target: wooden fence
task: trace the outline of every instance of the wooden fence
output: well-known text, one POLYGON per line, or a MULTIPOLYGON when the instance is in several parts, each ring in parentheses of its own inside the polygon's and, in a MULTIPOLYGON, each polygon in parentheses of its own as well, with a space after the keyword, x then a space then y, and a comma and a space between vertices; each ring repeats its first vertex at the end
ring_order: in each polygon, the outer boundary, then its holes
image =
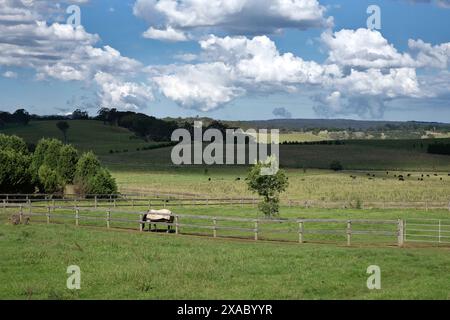
MULTIPOLYGON (((371 245, 380 244, 403 246, 405 238, 404 220, 339 219, 257 219, 217 216, 174 214, 166 217, 173 217, 173 223, 161 222, 151 223, 157 226, 166 228, 171 227, 174 234, 201 235, 216 238, 233 238, 272 241, 296 242, 300 243, 311 242, 345 244, 350 247, 356 238, 357 242, 371 245)), ((109 208, 104 210, 93 208, 88 208, 60 206, 42 206, 36 207, 32 205, 6 204, 4 208, 12 208, 17 210, 21 221, 29 217, 39 222, 54 223, 66 223, 71 220, 77 226, 96 226, 110 228, 120 228, 133 229, 141 232, 145 230, 143 215, 147 212, 137 211, 126 211, 109 208)))
MULTIPOLYGON (((169 204, 172 206, 242 206, 240 207, 249 206, 256 207, 259 202, 259 198, 247 198, 243 197, 239 198, 196 197, 177 197, 164 194, 155 194, 144 197, 133 195, 124 194, 110 195, 88 195, 81 197, 74 195, 19 194, 0 194, 0 204, 17 203, 38 203, 55 206, 58 204, 63 204, 84 207, 99 207, 104 206, 117 208, 118 207, 139 207, 157 205, 165 206, 169 204)), ((359 209, 420 209, 425 210, 442 209, 450 211, 450 201, 427 201, 405 202, 387 202, 367 201, 363 202, 358 205, 351 201, 330 201, 308 200, 282 199, 280 204, 287 207, 301 208, 346 209, 354 208, 359 209)))

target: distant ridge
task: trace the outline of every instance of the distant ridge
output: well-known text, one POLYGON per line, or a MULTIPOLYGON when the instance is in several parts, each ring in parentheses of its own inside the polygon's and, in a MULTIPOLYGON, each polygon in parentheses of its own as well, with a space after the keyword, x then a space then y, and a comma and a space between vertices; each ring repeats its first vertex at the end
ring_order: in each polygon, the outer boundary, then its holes
POLYGON ((303 130, 316 128, 333 129, 347 129, 364 130, 386 128, 390 126, 431 127, 450 127, 450 124, 446 123, 432 122, 410 121, 378 121, 360 120, 338 119, 272 119, 270 120, 238 121, 225 121, 242 127, 265 128, 269 129, 276 128, 282 128, 288 130, 303 130))

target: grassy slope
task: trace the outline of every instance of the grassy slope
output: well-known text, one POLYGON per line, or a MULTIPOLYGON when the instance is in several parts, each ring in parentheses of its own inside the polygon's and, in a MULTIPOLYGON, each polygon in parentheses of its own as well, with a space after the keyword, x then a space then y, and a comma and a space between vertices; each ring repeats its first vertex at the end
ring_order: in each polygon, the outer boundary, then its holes
MULTIPOLYGON (((74 120, 68 122, 70 126, 68 133, 68 142, 74 145, 82 151, 87 151, 92 150, 101 155, 108 154, 110 150, 115 150, 122 151, 125 149, 134 150, 150 144, 142 140, 134 138, 134 134, 128 130, 123 128, 106 125, 99 121, 74 120)), ((59 121, 33 121, 27 126, 16 126, 3 129, 0 129, 0 133, 17 135, 23 138, 28 142, 36 144, 38 140, 44 137, 63 139, 62 133, 57 129, 56 124, 59 121)))
POLYGON ((64 225, 39 225, 12 227, 3 223, 0 227, 0 298, 27 299, 112 299, 274 299, 408 299, 449 299, 449 284, 441 278, 449 273, 450 257, 447 249, 348 248, 318 245, 295 245, 239 242, 161 235, 133 233, 80 228, 64 225), (374 264, 379 265, 382 271, 382 291, 369 291, 366 287, 367 267, 374 264), (82 267, 81 291, 68 291, 65 286, 67 277, 66 268, 74 264, 82 267))

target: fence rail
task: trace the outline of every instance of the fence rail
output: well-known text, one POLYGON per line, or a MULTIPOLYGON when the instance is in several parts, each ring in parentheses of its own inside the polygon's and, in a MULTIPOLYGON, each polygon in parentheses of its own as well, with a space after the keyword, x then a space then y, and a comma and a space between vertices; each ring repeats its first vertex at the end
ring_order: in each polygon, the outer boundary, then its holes
MULTIPOLYGON (((179 234, 203 235, 215 238, 236 238, 258 240, 295 242, 299 243, 312 242, 320 242, 345 243, 350 247, 354 241, 372 244, 380 243, 403 246, 405 238, 403 220, 338 219, 256 219, 232 217, 178 214, 167 215, 168 221, 173 217, 173 223, 165 222, 151 222, 152 225, 174 229, 172 233, 179 234)), ((137 211, 127 211, 109 208, 105 210, 93 208, 83 208, 76 206, 38 206, 18 204, 6 204, 6 208, 17 208, 21 221, 29 217, 41 217, 46 219, 41 222, 52 223, 66 223, 71 220, 77 226, 88 225, 105 227, 109 229, 113 227, 144 231, 147 222, 143 220, 143 215, 147 212, 137 211)))
POLYGON ((428 242, 442 244, 450 244, 450 220, 446 219, 408 219, 405 223, 405 241, 414 242, 428 242))
MULTIPOLYGON (((173 206, 216 206, 220 205, 241 206, 251 206, 255 207, 259 202, 259 198, 231 197, 227 198, 211 197, 178 197, 165 194, 154 194, 143 197, 132 194, 100 195, 101 194, 80 196, 76 195, 18 194, 0 194, 0 204, 15 203, 44 203, 54 206, 60 202, 79 206, 94 207, 102 206, 121 207, 129 207, 150 206, 158 204, 165 205, 169 204, 173 206)), ((369 209, 423 209, 427 211, 435 209, 445 209, 450 211, 450 201, 426 201, 404 202, 387 202, 367 201, 359 204, 356 204, 351 201, 330 201, 308 200, 281 199, 281 205, 288 207, 313 208, 340 208, 346 209, 350 208, 369 209)))

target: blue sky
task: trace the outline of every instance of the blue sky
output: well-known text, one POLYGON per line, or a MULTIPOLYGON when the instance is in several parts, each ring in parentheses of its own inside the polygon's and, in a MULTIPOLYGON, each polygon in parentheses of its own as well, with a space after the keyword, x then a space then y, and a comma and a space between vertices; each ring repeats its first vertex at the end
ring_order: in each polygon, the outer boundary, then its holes
POLYGON ((252 0, 242 0, 250 10, 231 8, 228 14, 202 9, 186 0, 182 8, 162 13, 153 0, 64 0, 57 9, 54 1, 37 0, 25 6, 20 0, 4 0, 4 8, 0 8, 0 61, 0 109, 11 111, 21 107, 37 114, 66 113, 79 106, 93 114, 98 106, 140 111, 154 116, 209 116, 222 119, 275 119, 274 109, 283 109, 294 118, 337 118, 441 121, 450 122, 450 5, 448 1, 378 0, 318 1, 316 6, 305 8, 307 1, 296 0, 298 8, 311 10, 311 16, 288 14, 280 0, 266 0, 258 2, 276 6, 279 16, 260 7, 252 0), (64 9, 75 3, 81 7, 81 29, 76 33, 63 27, 67 15, 64 9), (381 8, 381 30, 367 31, 367 7, 374 4, 381 8), (39 32, 18 34, 13 27, 30 25, 41 20, 47 21, 39 32), (170 28, 187 39, 180 41, 164 38, 170 28), (191 19, 174 19, 182 14, 188 18, 204 19, 209 25, 208 29, 191 19), (31 52, 52 55, 52 59, 31 58, 31 52), (11 22, 11 11, 17 17, 35 15, 26 22, 18 18, 11 22), (28 50, 19 60, 17 55, 28 50), (259 24, 259 17, 268 24, 259 24), (411 45, 410 40, 422 40, 411 45))

